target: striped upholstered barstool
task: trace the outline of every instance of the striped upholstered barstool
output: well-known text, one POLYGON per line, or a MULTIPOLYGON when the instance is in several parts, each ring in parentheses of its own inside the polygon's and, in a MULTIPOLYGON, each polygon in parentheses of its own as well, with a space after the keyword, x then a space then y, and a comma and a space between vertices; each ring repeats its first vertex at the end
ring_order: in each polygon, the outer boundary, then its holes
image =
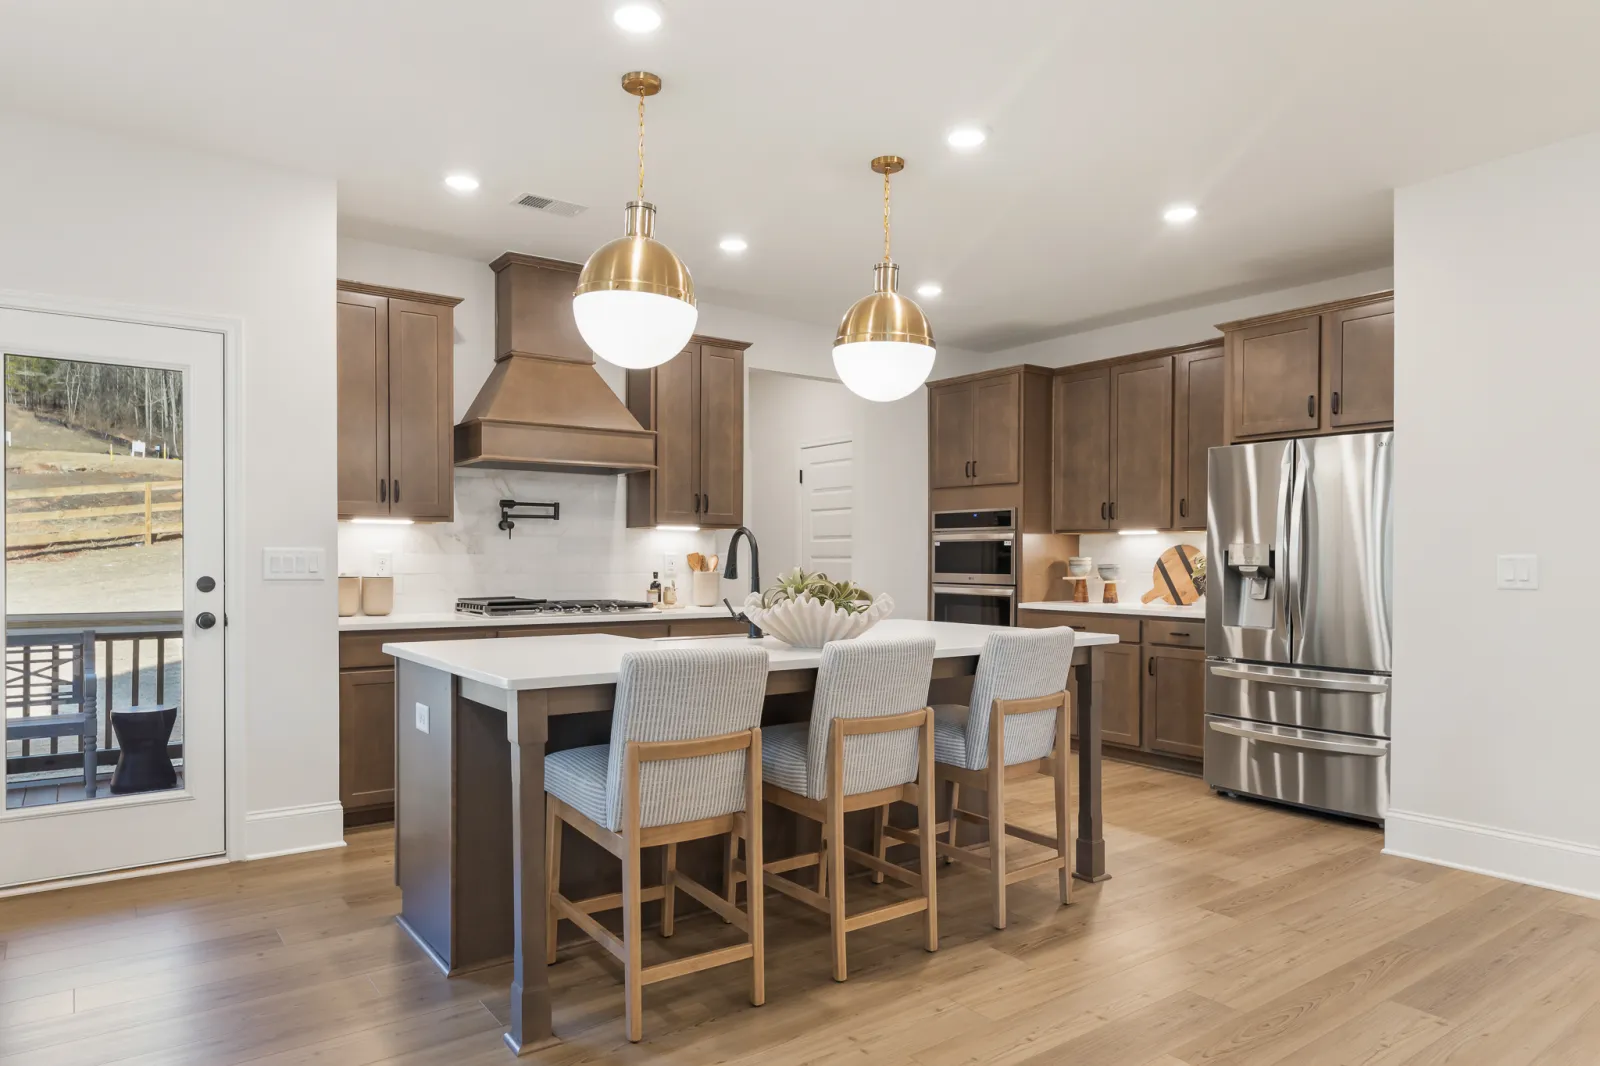
POLYGON ((940 705, 934 708, 935 779, 950 786, 950 813, 947 841, 937 845, 940 855, 987 870, 992 878, 993 926, 1005 929, 1007 885, 1057 870, 1061 904, 1069 903, 1071 826, 1068 814, 1070 697, 1065 688, 1074 648, 1074 630, 1064 627, 990 634, 982 651, 968 707, 940 705), (1010 824, 1006 817, 1006 780, 1035 773, 1054 776, 1055 836, 1010 824), (1007 835, 1054 849, 1055 856, 1008 871, 1006 859, 1007 835), (957 827, 962 820, 988 826, 988 843, 965 848, 958 846, 957 827), (962 788, 986 792, 987 815, 963 810, 959 805, 962 788))
POLYGON ((751 1002, 760 1006, 764 1000, 763 913, 761 883, 761 717, 769 656, 759 647, 727 649, 635 652, 623 656, 616 690, 610 744, 556 751, 546 756, 547 937, 548 963, 556 960, 556 931, 559 920, 568 919, 617 957, 624 967, 626 1027, 630 1041, 642 1039, 642 986, 746 958, 752 961, 751 1002), (672 936, 676 891, 683 891, 747 933, 746 942, 648 967, 641 964, 641 903, 662 900, 662 936, 672 936), (721 834, 745 841, 754 872, 747 910, 742 911, 676 869, 679 842, 721 834), (623 886, 620 894, 573 901, 559 893, 561 823, 566 822, 622 860, 623 886), (641 887, 641 849, 665 845, 665 874, 661 887, 641 887), (624 933, 620 940, 591 916, 621 906, 624 933))
MULTIPOLYGON (((847 979, 845 932, 916 913, 923 913, 927 951, 938 949, 934 856, 933 741, 931 709, 926 706, 935 642, 929 638, 891 641, 859 640, 833 642, 824 646, 810 722, 768 727, 762 749, 765 800, 822 824, 822 844, 819 852, 768 863, 766 885, 830 915, 834 980, 847 979), (920 873, 914 873, 872 854, 844 845, 844 815, 851 811, 887 807, 898 800, 913 804, 918 808, 918 840, 922 847, 920 873), (886 875, 910 885, 918 896, 847 916, 845 909, 845 858, 870 868, 878 882, 886 875), (813 865, 819 866, 816 891, 778 875, 813 865)), ((759 862, 751 857, 744 868, 755 870, 759 862)))

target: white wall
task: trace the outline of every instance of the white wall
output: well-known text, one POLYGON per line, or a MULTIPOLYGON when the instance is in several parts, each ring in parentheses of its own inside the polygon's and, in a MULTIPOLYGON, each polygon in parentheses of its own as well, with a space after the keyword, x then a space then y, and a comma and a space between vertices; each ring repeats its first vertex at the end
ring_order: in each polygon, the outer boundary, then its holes
POLYGON ((1396 191, 1396 404, 1395 687, 1393 805, 1386 835, 1389 851, 1600 896, 1600 792, 1594 762, 1600 747, 1600 691, 1595 682, 1589 578, 1600 511, 1591 466, 1600 449, 1594 403, 1600 387, 1594 320, 1600 286, 1600 135, 1589 135, 1396 191), (1538 553, 1541 588, 1531 593, 1495 590, 1495 555, 1514 552, 1538 553))
POLYGON ((854 497, 853 580, 874 593, 887 592, 896 600, 895 618, 927 618, 928 586, 926 395, 921 389, 901 401, 883 405, 858 398, 839 382, 757 370, 749 376, 749 466, 760 473, 747 497, 747 519, 761 538, 765 579, 800 564, 797 458, 799 447, 831 437, 849 437, 853 443, 854 497))
POLYGON ((1273 291, 1090 330, 977 357, 983 369, 1027 363, 1049 367, 1064 366, 1197 342, 1219 336, 1216 324, 1380 291, 1394 287, 1394 270, 1385 268, 1273 291))
MULTIPOLYGON (((1155 564, 1162 552, 1179 544, 1186 544, 1197 548, 1203 553, 1206 549, 1206 533, 1200 532, 1166 532, 1126 536, 1119 534, 1084 534, 1079 537, 1079 554, 1092 558, 1096 567, 1108 563, 1119 564, 1118 596, 1121 603, 1140 603, 1144 594, 1154 587, 1153 573, 1155 564)), ((1089 598, 1091 602, 1100 602, 1104 584, 1097 573, 1089 579, 1089 598)))
POLYGON ((0 139, 7 159, 0 176, 0 289, 180 314, 234 318, 242 322, 243 570, 229 575, 230 641, 243 643, 246 744, 244 841, 229 841, 248 855, 342 843, 338 792, 336 598, 335 583, 263 582, 258 561, 264 546, 310 546, 335 551, 335 415, 334 316, 336 185, 260 166, 0 113, 0 139))

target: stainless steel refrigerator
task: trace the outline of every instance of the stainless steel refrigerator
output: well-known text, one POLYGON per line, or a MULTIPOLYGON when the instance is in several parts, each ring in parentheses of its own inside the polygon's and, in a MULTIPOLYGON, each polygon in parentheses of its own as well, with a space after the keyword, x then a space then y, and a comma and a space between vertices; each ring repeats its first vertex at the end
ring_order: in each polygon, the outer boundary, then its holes
POLYGON ((1209 454, 1206 710, 1204 744, 1204 779, 1217 791, 1250 795, 1382 822, 1388 806, 1390 726, 1392 579, 1392 432, 1381 432, 1212 448, 1209 454))

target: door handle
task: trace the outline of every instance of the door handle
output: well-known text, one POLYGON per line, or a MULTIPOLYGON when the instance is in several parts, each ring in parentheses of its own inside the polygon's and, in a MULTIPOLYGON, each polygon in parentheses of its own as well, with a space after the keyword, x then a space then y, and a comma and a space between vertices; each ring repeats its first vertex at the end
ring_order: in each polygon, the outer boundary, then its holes
POLYGON ((1102 520, 1108 520, 1108 504, 1103 501, 1100 510, 1100 516, 1102 520))
POLYGON ((1218 664, 1210 666, 1210 672, 1215 676, 1285 687, 1315 689, 1336 692, 1368 694, 1384 694, 1390 689, 1386 683, 1285 675, 1239 666, 1218 664))
POLYGON ((1340 391, 1333 391, 1331 398, 1331 409, 1333 414, 1337 415, 1341 413, 1340 391))
POLYGON ((709 504, 709 494, 704 494, 703 496, 702 513, 709 514, 710 509, 709 504))
POLYGON ((1187 517, 1186 498, 1180 498, 1179 513, 1180 517, 1187 517))
POLYGON ((387 479, 381 478, 379 479, 380 497, 380 503, 387 503, 387 479))
POLYGON ((1307 411, 1308 417, 1315 417, 1316 412, 1315 403, 1315 395, 1308 395, 1307 406, 1307 411))
POLYGON ((1109 505, 1109 517, 1111 521, 1116 521, 1116 506, 1115 501, 1111 501, 1109 505))
POLYGON ((972 472, 971 476, 975 478, 977 475, 977 463, 974 459, 971 464, 972 472))
POLYGON ((700 493, 694 493, 694 513, 699 514, 701 510, 700 498, 701 500, 700 493))
POLYGON ((1153 678, 1155 675, 1155 667, 1156 659, 1153 655, 1148 657, 1147 662, 1147 674, 1153 678))
POLYGON ((201 612, 196 618, 196 624, 199 628, 208 630, 214 626, 216 622, 215 616, 210 612, 201 612))
POLYGON ((400 502, 400 488, 398 479, 393 479, 393 502, 397 504, 400 502))
POLYGON ((1213 731, 1227 735, 1264 743, 1310 750, 1367 757, 1382 757, 1387 754, 1387 743, 1370 742, 1362 744, 1283 734, 1250 728, 1212 719, 1208 727, 1213 731))

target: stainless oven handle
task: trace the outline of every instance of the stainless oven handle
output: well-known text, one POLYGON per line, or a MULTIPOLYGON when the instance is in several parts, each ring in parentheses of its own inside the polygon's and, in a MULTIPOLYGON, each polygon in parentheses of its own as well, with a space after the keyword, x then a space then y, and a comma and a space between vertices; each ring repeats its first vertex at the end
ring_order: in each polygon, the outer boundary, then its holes
POLYGON ((937 585, 932 585, 932 592, 940 594, 1014 598, 1016 594, 1014 587, 1004 586, 957 585, 937 585))
POLYGON ((1291 676, 1239 666, 1227 665, 1212 665, 1209 670, 1214 676, 1279 686, 1316 689, 1340 692, 1370 694, 1381 694, 1389 691, 1385 683, 1324 678, 1291 676))
POLYGON ((1365 757, 1380 757, 1388 753, 1385 745, 1346 742, 1283 734, 1251 728, 1213 719, 1208 724, 1212 731, 1249 740, 1289 747, 1365 757))
POLYGON ((935 531, 930 535, 934 543, 944 541, 975 542, 1010 542, 1014 540, 1016 535, 1014 530, 1010 529, 1002 530, 966 531, 935 531))

